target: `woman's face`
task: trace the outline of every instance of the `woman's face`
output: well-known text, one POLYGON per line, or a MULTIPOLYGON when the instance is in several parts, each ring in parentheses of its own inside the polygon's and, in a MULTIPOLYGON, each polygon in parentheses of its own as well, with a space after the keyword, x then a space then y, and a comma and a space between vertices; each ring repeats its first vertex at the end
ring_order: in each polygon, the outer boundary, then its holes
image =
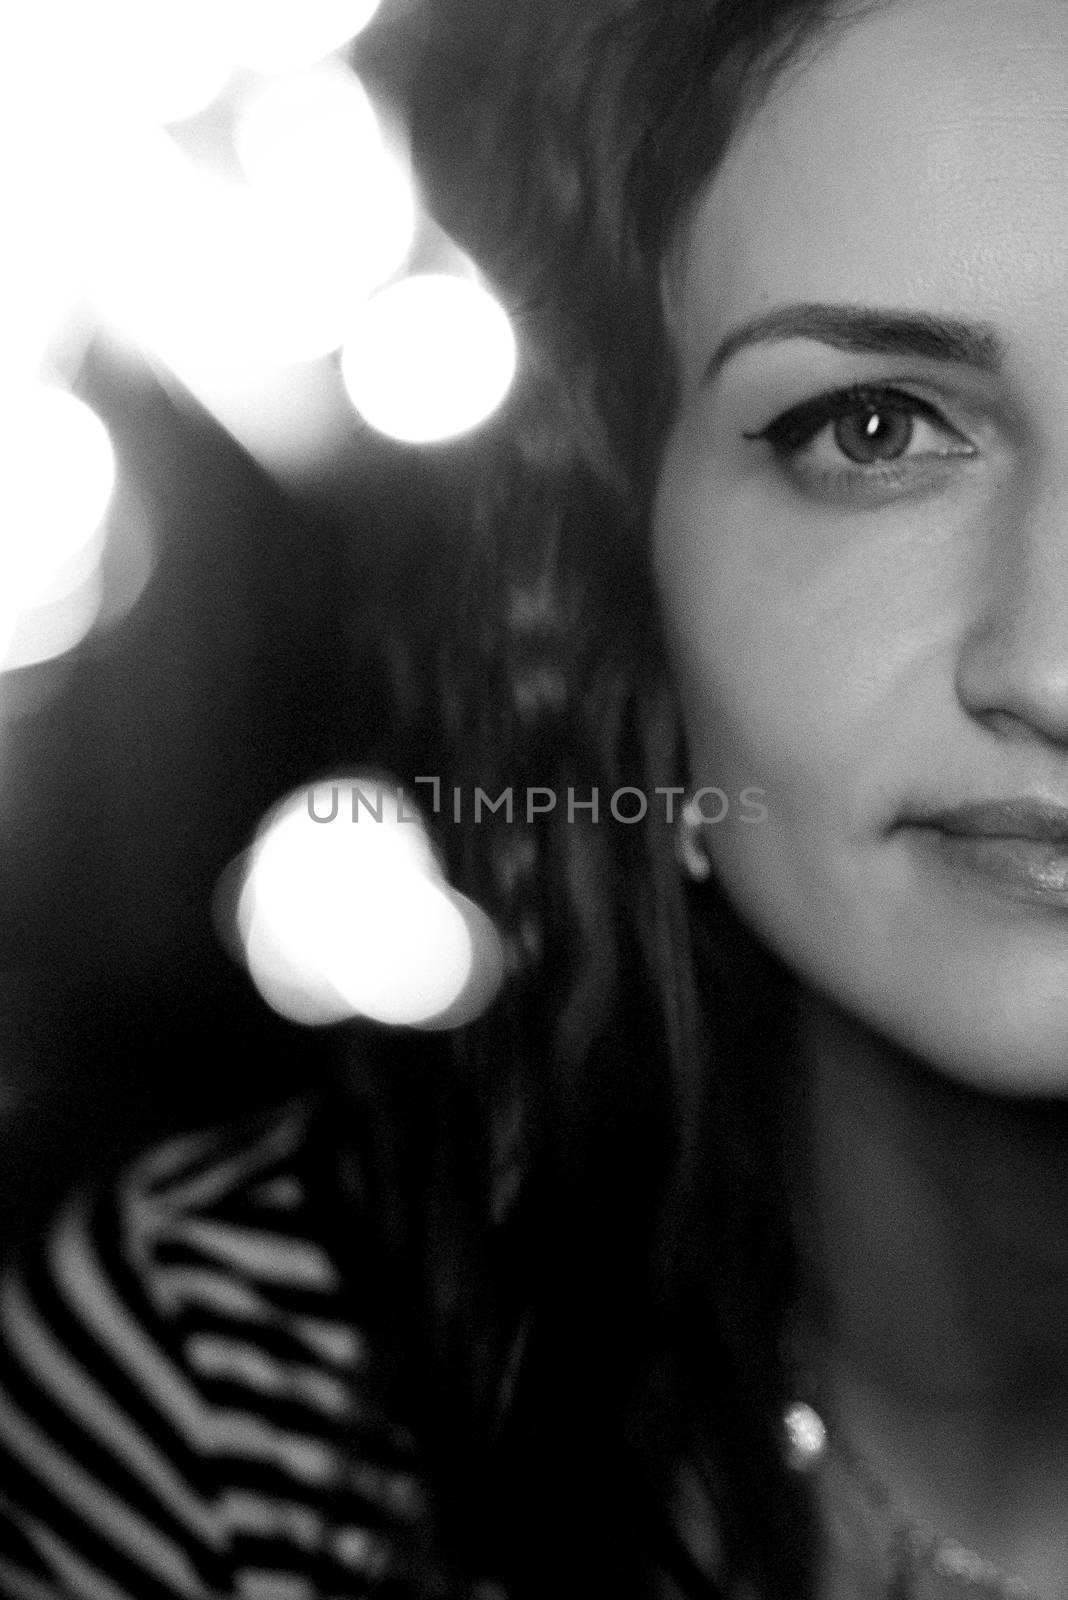
POLYGON ((739 134, 687 226, 669 276, 683 397, 665 456, 656 509, 656 568, 689 738, 694 781, 724 789, 735 803, 706 836, 721 879, 741 913, 803 979, 889 1039, 968 1082, 1003 1090, 1068 1092, 1068 3, 1048 0, 892 0, 827 38, 814 58, 790 74, 739 134), (748 821, 734 799, 744 787, 763 788, 767 817, 748 821))

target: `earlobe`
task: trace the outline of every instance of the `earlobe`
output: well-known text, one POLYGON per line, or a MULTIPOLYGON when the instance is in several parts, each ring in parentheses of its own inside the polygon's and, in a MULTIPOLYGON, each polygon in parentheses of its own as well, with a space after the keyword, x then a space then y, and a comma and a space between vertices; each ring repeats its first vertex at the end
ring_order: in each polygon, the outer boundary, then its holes
POLYGON ((696 795, 691 795, 683 805, 676 825, 675 844, 676 858, 683 873, 690 881, 697 883, 708 881, 712 873, 712 866, 704 839, 704 818, 696 795))

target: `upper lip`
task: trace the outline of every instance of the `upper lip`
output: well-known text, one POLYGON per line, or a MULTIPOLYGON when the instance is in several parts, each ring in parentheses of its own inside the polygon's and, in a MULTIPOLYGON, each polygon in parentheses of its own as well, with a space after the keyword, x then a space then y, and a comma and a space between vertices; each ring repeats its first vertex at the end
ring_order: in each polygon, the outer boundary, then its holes
POLYGON ((937 810, 918 812, 905 819, 910 825, 931 827, 952 835, 962 835, 1017 838, 1045 842, 1068 842, 1068 806, 1035 798, 1022 797, 1004 800, 983 800, 937 810))

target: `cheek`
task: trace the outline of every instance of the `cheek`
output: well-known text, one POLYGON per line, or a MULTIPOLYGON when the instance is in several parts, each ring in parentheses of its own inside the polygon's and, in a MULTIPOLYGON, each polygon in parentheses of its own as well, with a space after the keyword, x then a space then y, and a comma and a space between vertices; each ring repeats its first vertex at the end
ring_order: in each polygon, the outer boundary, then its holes
POLYGON ((818 507, 759 479, 733 481, 680 430, 667 454, 655 511, 656 564, 667 635, 686 724, 694 779, 716 783, 715 770, 768 789, 768 807, 793 830, 843 829, 853 835, 871 828, 871 810, 919 752, 934 718, 944 726, 952 690, 951 662, 969 570, 970 528, 964 509, 915 503, 854 517, 818 507))
POLYGON ((884 635, 870 589, 857 574, 809 556, 744 502, 718 498, 701 482, 667 473, 657 508, 658 574, 668 640, 681 699, 695 781, 762 785, 772 812, 800 827, 811 805, 825 812, 828 794, 845 789, 872 735, 872 710, 894 668, 890 653, 873 644, 884 635))
POLYGON ((732 802, 726 817, 706 829, 704 838, 720 882, 740 916, 796 974, 835 986, 841 961, 827 945, 828 930, 850 926, 850 943, 872 945, 856 883, 858 821, 863 815, 864 776, 870 766, 870 677, 857 671, 858 655, 871 620, 852 603, 832 603, 827 587, 801 581, 794 556, 733 506, 666 477, 657 509, 658 573, 665 624, 688 738, 691 782, 723 789, 732 802), (745 789, 762 790, 763 816, 753 821, 735 801, 745 789))

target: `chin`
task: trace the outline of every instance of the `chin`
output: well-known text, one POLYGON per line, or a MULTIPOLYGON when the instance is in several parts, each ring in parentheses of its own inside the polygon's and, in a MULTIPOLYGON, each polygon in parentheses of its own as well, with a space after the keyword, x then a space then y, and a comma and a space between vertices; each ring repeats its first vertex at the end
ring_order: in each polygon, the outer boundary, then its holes
POLYGON ((1019 1098, 1052 1098, 1068 1100, 1068 989, 1055 1006, 1027 1003, 1027 995, 998 996, 996 988, 988 989, 982 1000, 956 1007, 943 994, 940 1010, 925 1018, 922 1011, 915 1010, 900 1039, 909 1051, 936 1071, 962 1085, 989 1094, 1019 1098))

